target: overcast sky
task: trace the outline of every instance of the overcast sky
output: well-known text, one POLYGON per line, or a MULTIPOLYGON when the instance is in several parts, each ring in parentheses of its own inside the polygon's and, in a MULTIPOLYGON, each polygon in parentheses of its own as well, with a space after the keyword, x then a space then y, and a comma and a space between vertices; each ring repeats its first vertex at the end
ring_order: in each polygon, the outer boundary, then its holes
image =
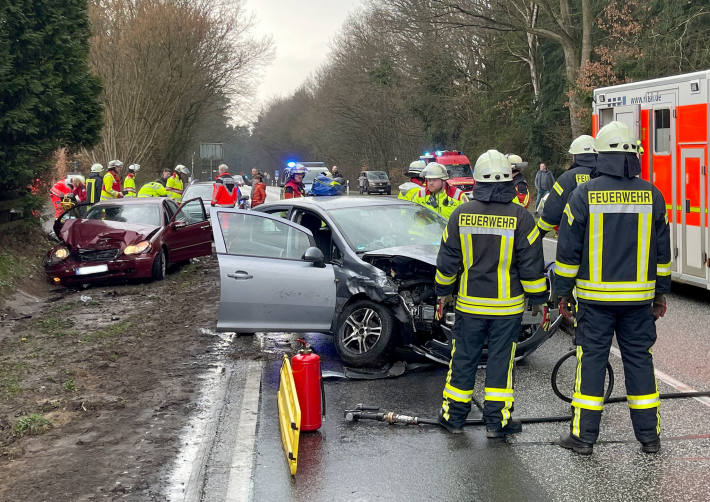
POLYGON ((361 0, 246 0, 247 9, 255 14, 257 23, 254 32, 258 35, 271 35, 274 41, 275 57, 272 63, 262 71, 263 77, 258 87, 257 98, 261 105, 273 97, 290 95, 311 74, 325 61, 330 48, 330 42, 338 32, 349 13, 353 12, 363 1, 361 0))

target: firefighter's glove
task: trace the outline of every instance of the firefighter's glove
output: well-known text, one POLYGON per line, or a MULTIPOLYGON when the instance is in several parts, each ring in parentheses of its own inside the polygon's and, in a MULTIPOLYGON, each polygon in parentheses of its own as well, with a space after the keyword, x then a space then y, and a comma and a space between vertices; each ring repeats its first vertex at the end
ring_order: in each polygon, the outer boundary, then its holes
POLYGON ((547 306, 543 304, 541 305, 532 305, 532 316, 536 318, 538 314, 542 313, 542 318, 540 323, 544 331, 550 330, 549 329, 551 322, 549 310, 547 306))
POLYGON ((665 295, 661 294, 657 294, 653 300, 652 311, 655 319, 657 320, 665 315, 667 308, 666 300, 665 295))
POLYGON ((441 321, 445 314, 447 307, 453 303, 453 295, 449 295, 445 296, 437 296, 437 305, 435 313, 435 321, 441 321))
POLYGON ((574 320, 574 312, 576 304, 576 301, 573 296, 561 296, 559 303, 559 310, 560 314, 566 319, 570 321, 574 320))

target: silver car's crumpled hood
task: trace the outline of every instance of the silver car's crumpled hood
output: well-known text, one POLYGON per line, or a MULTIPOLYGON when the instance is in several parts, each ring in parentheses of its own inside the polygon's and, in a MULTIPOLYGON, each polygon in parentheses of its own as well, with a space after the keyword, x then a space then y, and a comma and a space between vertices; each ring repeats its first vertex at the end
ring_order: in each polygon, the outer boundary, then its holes
POLYGON ((440 245, 427 244, 429 245, 410 245, 393 247, 370 251, 363 254, 363 258, 372 257, 403 257, 418 260, 429 265, 436 266, 436 260, 440 245))

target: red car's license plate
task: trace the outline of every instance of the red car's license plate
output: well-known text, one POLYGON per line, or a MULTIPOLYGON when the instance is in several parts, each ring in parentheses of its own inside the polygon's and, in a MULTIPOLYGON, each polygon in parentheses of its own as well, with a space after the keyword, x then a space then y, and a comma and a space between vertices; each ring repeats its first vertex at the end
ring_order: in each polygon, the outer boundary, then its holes
POLYGON ((78 267, 75 272, 76 275, 87 275, 105 272, 108 272, 108 267, 105 263, 101 265, 82 267, 78 267))

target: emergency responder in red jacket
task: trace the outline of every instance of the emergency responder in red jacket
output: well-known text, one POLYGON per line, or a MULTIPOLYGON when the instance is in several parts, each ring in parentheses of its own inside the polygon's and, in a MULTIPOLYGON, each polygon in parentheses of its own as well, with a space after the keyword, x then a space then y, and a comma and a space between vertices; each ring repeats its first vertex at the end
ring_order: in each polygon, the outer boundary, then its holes
POLYGON ((85 201, 84 180, 82 176, 76 176, 68 180, 61 180, 54 184, 50 190, 50 196, 55 212, 55 219, 68 208, 66 205, 67 202, 76 203, 85 201), (65 202, 65 206, 62 206, 62 202, 65 202))
POLYGON ((296 166, 289 171, 289 178, 287 182, 284 186, 282 198, 286 199, 302 197, 305 197, 305 187, 302 181, 304 176, 306 173, 306 169, 302 166, 296 166))
POLYGON ((589 181, 596 164, 597 157, 594 138, 587 135, 581 135, 572 142, 568 152, 573 155, 573 165, 559 177, 548 194, 540 217, 537 223, 542 235, 552 230, 559 225, 562 219, 564 209, 571 194, 577 186, 589 181))
POLYGON ((251 200, 251 207, 253 208, 264 203, 266 198, 266 187, 261 174, 258 174, 253 178, 251 200))
POLYGON ((241 195, 236 180, 232 177, 228 171, 229 167, 225 164, 221 164, 218 168, 218 175, 213 184, 213 188, 211 200, 211 205, 217 207, 235 207, 241 199, 241 195))
POLYGON ((641 171, 635 138, 628 126, 615 120, 599 130, 595 142, 598 155, 592 179, 576 188, 569 198, 561 221, 557 252, 555 288, 560 296, 560 313, 569 319, 573 318, 569 305, 576 303, 572 294, 575 287, 578 304, 576 337, 577 349, 577 367, 572 404, 573 415, 569 434, 561 439, 560 445, 579 454, 590 455, 598 436, 603 405, 606 366, 614 332, 623 360, 628 403, 635 435, 645 453, 654 453, 660 450, 660 417, 658 411, 660 403, 651 350, 656 338, 654 321, 665 314, 666 304, 664 294, 670 290, 671 274, 670 234, 664 197, 657 188, 638 177, 641 171))
POLYGON ((542 311, 542 326, 549 325, 548 309, 539 307, 548 300, 541 240, 532 215, 522 207, 512 202, 515 195, 510 163, 503 154, 495 150, 489 150, 477 159, 474 172, 475 185, 471 201, 460 205, 452 214, 445 229, 437 259, 435 286, 437 297, 436 319, 443 318, 447 304, 453 303, 454 287, 459 284, 455 305, 456 312, 450 366, 447 374, 439 420, 442 426, 453 433, 460 433, 471 407, 477 366, 486 340, 488 345, 483 415, 489 438, 499 438, 522 431, 520 422, 512 420, 513 402, 513 371, 516 343, 520 335, 526 295, 536 317, 542 311))

